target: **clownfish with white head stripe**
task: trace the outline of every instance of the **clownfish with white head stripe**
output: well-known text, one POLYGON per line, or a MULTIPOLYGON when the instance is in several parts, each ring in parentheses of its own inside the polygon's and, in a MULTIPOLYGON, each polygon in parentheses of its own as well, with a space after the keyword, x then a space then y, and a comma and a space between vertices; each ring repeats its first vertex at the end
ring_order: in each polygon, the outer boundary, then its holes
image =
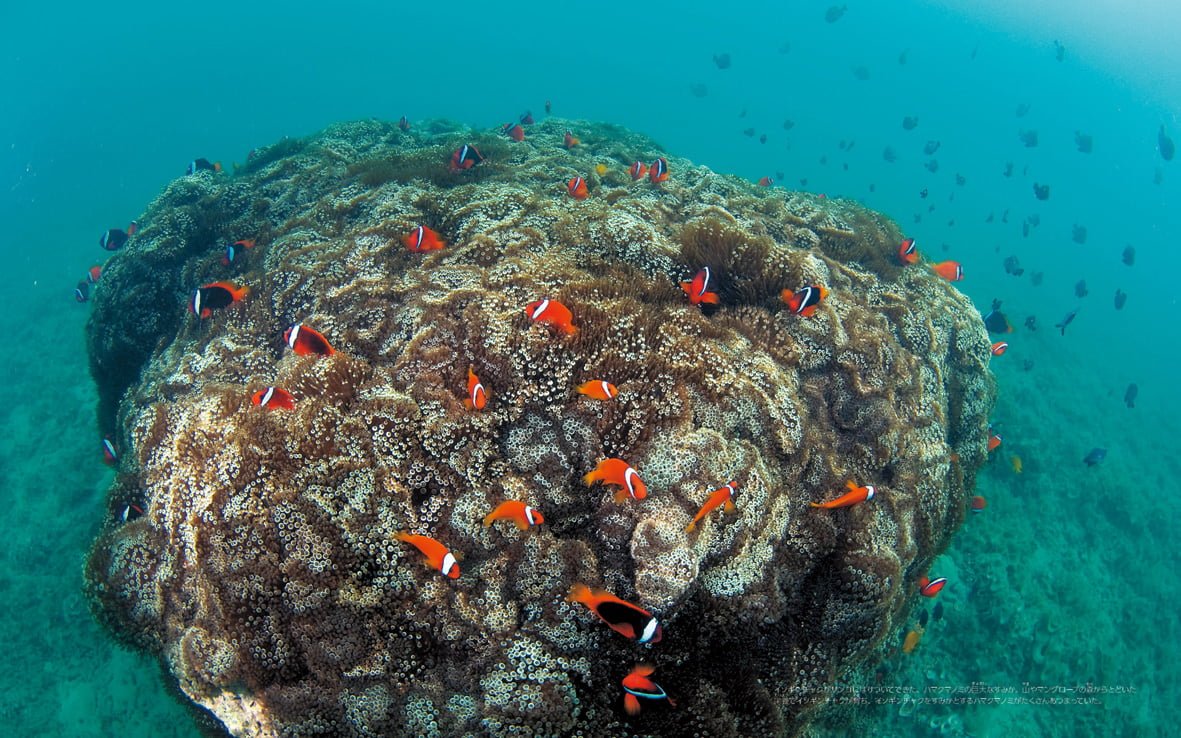
POLYGON ((647 495, 646 486, 635 469, 622 459, 616 458, 608 458, 599 462, 595 469, 584 476, 584 482, 589 486, 600 480, 604 484, 620 486, 615 495, 615 501, 622 503, 628 499, 643 500, 647 495))

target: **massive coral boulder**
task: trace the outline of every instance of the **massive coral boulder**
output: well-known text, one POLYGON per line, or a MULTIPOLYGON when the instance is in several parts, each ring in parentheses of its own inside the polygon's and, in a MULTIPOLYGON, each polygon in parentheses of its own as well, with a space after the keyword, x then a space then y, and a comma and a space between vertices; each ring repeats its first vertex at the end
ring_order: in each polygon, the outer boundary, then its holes
POLYGON ((121 452, 108 521, 88 558, 87 588, 99 617, 118 637, 159 657, 185 694, 236 735, 783 736, 801 732, 841 676, 895 630, 927 568, 958 526, 985 449, 987 416, 994 399, 987 334, 968 300, 924 265, 897 265, 898 227, 855 203, 763 188, 670 157, 668 182, 632 181, 628 166, 663 154, 651 140, 611 127, 551 120, 531 127, 521 143, 440 123, 405 132, 378 122, 353 123, 261 150, 233 174, 199 173, 172 182, 141 218, 142 230, 108 264, 89 328, 92 369, 102 395, 101 421, 121 452), (566 595, 575 581, 599 586, 658 615, 664 640, 645 647, 613 631, 566 595), (677 708, 648 701, 634 718, 622 711, 620 681, 637 662, 651 662, 677 708), (622 501, 582 477, 606 457, 626 458, 647 484, 647 499, 622 501), (228 279, 251 287, 247 298, 202 320, 185 309, 196 286, 228 279), (395 533, 432 535, 461 556, 462 577, 445 579, 395 533), (546 515, 538 529, 481 525, 482 517, 504 499, 524 499, 546 515), (321 331, 339 352, 328 358, 295 355, 283 344, 283 330, 297 321, 321 331), (572 309, 576 335, 531 321, 524 306, 542 297, 572 309), (691 533, 685 527, 712 490, 737 480, 736 512, 712 514, 691 533), (811 318, 791 314, 779 293, 815 283, 832 291, 811 318), (677 284, 709 265, 721 303, 694 307, 677 284), (847 480, 877 486, 872 501, 829 511, 808 504, 840 495, 847 480), (411 253, 401 238, 419 223, 437 230, 448 242, 441 251, 411 253), (289 412, 252 405, 251 394, 273 384, 291 390, 297 402, 289 412), (487 160, 466 171, 449 171, 450 153, 464 143, 476 143, 487 160), (464 407, 469 366, 488 390, 483 412, 464 407), (619 396, 602 402, 574 391, 591 378, 614 382, 619 396), (255 239, 229 266, 220 261, 225 242, 255 239), (588 180, 589 199, 570 198, 565 182, 577 174, 588 180), (567 126, 582 137, 571 151, 561 144, 567 126))

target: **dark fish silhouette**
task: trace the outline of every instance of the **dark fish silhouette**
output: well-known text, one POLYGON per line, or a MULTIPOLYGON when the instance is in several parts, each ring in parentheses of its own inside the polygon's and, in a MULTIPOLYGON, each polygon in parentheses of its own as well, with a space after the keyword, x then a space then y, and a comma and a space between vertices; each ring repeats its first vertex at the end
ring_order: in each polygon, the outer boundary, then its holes
POLYGON ((1158 133, 1158 149, 1162 158, 1167 161, 1173 160, 1175 152, 1175 145, 1171 138, 1166 133, 1162 123, 1158 133))
POLYGON ((692 95, 698 98, 702 98, 708 95, 708 89, 706 85, 702 83, 694 83, 690 85, 690 91, 692 95))
POLYGON ((1135 261, 1135 248, 1130 245, 1124 249, 1122 256, 1122 262, 1128 266, 1133 266, 1135 261))
POLYGON ((894 163, 896 160, 896 154, 891 146, 886 146, 883 152, 883 158, 886 162, 890 163, 894 163))
POLYGON ((1084 463, 1089 467, 1096 466, 1104 460, 1107 454, 1107 449, 1096 447, 1089 452, 1083 459, 1084 463))
POLYGON ((1060 323, 1054 325, 1060 329, 1062 335, 1064 335, 1066 327, 1073 321, 1077 314, 1077 310, 1072 310, 1064 317, 1060 323))
POLYGON ((1023 370, 1027 372, 1031 371, 1034 366, 1033 360, 1027 359, 1023 361, 1023 370))
POLYGON ((1000 311, 1001 301, 993 298, 991 311, 982 318, 987 330, 991 333, 1012 333, 1012 327, 1005 315, 1000 311))
POLYGON ((1022 130, 1019 134, 1019 138, 1025 146, 1031 148, 1037 146, 1039 141, 1037 130, 1022 130))
POLYGON ((1031 274, 1031 284, 1036 287, 1041 285, 1044 277, 1044 273, 1039 271, 1031 274))
POLYGON ((1126 302, 1127 296, 1121 289, 1117 288, 1114 298, 1114 306, 1116 310, 1122 310, 1126 302))
POLYGON ((1055 40, 1054 42, 1055 52, 1055 57, 1058 62, 1063 62, 1065 53, 1065 48, 1059 41, 1055 40))
POLYGON ((724 53, 714 55, 713 60, 718 69, 723 70, 730 68, 731 64, 731 58, 729 53, 722 52, 724 53))
POLYGON ((1013 162, 1006 162, 1005 168, 1003 172, 1003 176, 1007 177, 1011 177, 1013 173, 1014 167, 1013 162))
POLYGON ((923 149, 925 155, 931 156, 937 152, 941 146, 941 142, 937 140, 928 140, 923 149))
POLYGON ((1085 280, 1080 280, 1076 283, 1075 290, 1076 296, 1080 298, 1086 297, 1089 293, 1086 284, 1085 280))
POLYGON ((847 5, 836 6, 835 5, 828 8, 825 14, 825 21, 829 23, 835 23, 843 16, 847 9, 847 5))
POLYGON ((1093 149, 1093 139, 1091 135, 1079 131, 1075 131, 1075 141, 1077 149, 1080 153, 1091 153, 1093 149))
POLYGON ((1021 118, 1025 116, 1030 110, 1030 105, 1026 103, 1022 103, 1017 106, 1015 113, 1016 117, 1021 118))
POLYGON ((906 130, 913 130, 918 124, 918 120, 917 116, 905 116, 902 122, 902 127, 906 130))
POLYGON ((966 177, 958 172, 955 176, 957 186, 962 186, 966 184, 966 177))
POLYGON ((1004 262, 1004 267, 1007 274, 1020 277, 1024 272, 1024 268, 1020 266, 1018 257, 1015 255, 1009 255, 1004 262))
POLYGON ((869 70, 865 65, 860 65, 852 69, 852 72, 855 78, 860 81, 868 81, 871 75, 869 70))
POLYGON ((1026 328, 1031 331, 1037 331, 1037 320, 1035 315, 1031 315, 1026 318, 1024 324, 1026 328))
POLYGON ((924 627, 928 624, 929 614, 925 608, 920 610, 918 618, 919 625, 924 627))
POLYGON ((795 122, 790 119, 785 119, 783 123, 783 130, 791 130, 795 126, 795 122))
POLYGON ((1124 397, 1124 402, 1129 409, 1134 409, 1136 400, 1138 393, 1138 386, 1134 383, 1130 383, 1127 388, 1124 397))
POLYGON ((935 605, 932 612, 932 618, 934 621, 938 621, 942 619, 943 613, 943 606, 942 601, 938 601, 935 605))
POLYGON ((1033 185, 1033 190, 1037 199, 1042 201, 1047 200, 1050 196, 1050 186, 1041 184, 1035 182, 1033 185))
POLYGON ((923 165, 929 171, 933 173, 937 172, 939 168, 939 162, 935 159, 931 159, 923 165))
POLYGON ((1072 229, 1072 239, 1075 243, 1084 244, 1087 239, 1087 228, 1081 225, 1075 224, 1072 229))

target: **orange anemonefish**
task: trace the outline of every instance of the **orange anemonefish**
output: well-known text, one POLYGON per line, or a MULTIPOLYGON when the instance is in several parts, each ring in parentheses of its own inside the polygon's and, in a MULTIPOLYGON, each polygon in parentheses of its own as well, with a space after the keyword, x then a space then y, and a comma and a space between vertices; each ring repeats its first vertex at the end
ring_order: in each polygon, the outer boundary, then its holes
POLYGON ((980 495, 975 495, 970 500, 970 511, 973 513, 981 513, 987 506, 987 502, 986 498, 980 495))
POLYGON ((280 409, 293 410, 295 401, 294 397, 286 390, 277 387, 271 386, 258 391, 252 397, 252 402, 254 405, 270 409, 280 409))
POLYGON ((99 242, 100 247, 108 251, 116 251, 123 247, 127 242, 130 236, 136 231, 134 220, 128 227, 127 231, 115 228, 109 229, 100 237, 99 242))
POLYGON ((898 259, 904 265, 909 265, 917 263, 919 259, 916 241, 914 238, 906 238, 901 243, 898 249, 898 259))
POLYGON ((77 282, 74 295, 77 303, 84 303, 89 300, 90 290, 90 285, 86 280, 77 282))
POLYGON ((567 187, 568 194, 576 200, 582 200, 587 199, 589 192, 584 179, 580 176, 576 176, 569 180, 567 187))
POLYGON ((503 133, 516 142, 524 141, 525 135, 524 129, 521 124, 505 123, 502 128, 502 133, 503 133))
POLYGON ((225 266, 230 265, 236 258, 240 250, 253 248, 255 244, 254 240, 250 239, 242 239, 226 246, 221 262, 225 266))
POLYGON ((243 299, 249 292, 249 287, 244 286, 240 287, 232 282, 225 281, 212 283, 199 287, 194 293, 189 305, 189 310, 201 319, 211 317, 213 309, 223 309, 243 299))
POLYGON ((450 169, 452 172, 465 171, 484 161, 484 158, 475 146, 470 144, 465 144, 453 152, 450 161, 450 169))
POLYGON ((336 352, 324 336, 314 329, 300 323, 297 323, 284 331, 284 341, 293 351, 296 355, 303 356, 315 355, 320 356, 331 356, 336 352))
POLYGON ((680 285, 693 305, 698 305, 702 303, 717 304, 719 300, 717 293, 708 291, 710 281, 712 273, 707 265, 697 273, 691 282, 681 282, 680 285))
POLYGON ((519 120, 522 125, 532 125, 535 121, 532 115, 531 111, 527 111, 519 116, 519 120))
POLYGON ((733 494, 737 491, 738 483, 732 480, 728 482, 723 487, 713 491, 692 520, 686 527, 686 532, 693 532, 696 528, 697 523, 719 507, 722 506, 725 512, 731 512, 735 510, 735 506, 733 502, 733 494))
POLYGON ((571 130, 566 130, 564 137, 563 144, 566 149, 571 149, 580 144, 580 140, 572 134, 571 130))
POLYGON ((758 180, 757 184, 762 187, 771 187, 774 183, 774 179, 768 176, 764 176, 758 180))
POLYGON ((481 411, 485 408, 487 401, 487 394, 484 387, 474 372, 473 367, 469 365, 468 375, 467 396, 464 400, 465 407, 470 410, 481 411))
POLYGON ((918 582, 920 594, 925 597, 932 598, 939 594, 947 583, 947 579, 942 577, 932 580, 924 575, 918 582))
POLYGON ((660 157, 650 165, 648 175, 651 183, 658 184, 667 180, 669 175, 667 161, 664 157, 660 157))
POLYGON ((528 304, 525 309, 527 314, 532 321, 547 324, 559 329, 569 335, 577 333, 578 328, 572 324, 572 312, 557 300, 542 299, 528 304))
POLYGON ((94 265, 87 270, 87 279, 90 284, 96 284, 100 281, 102 273, 102 265, 94 265))
POLYGON ((220 162, 211 162, 203 157, 191 161, 187 169, 187 174, 191 175, 201 171, 222 172, 222 166, 220 162))
POLYGON ((629 169, 629 173, 634 182, 644 178, 648 174, 648 169, 647 165, 639 161, 635 161, 629 169))
POLYGON ((627 714, 631 716, 637 715, 641 712, 640 700, 667 700, 670 707, 675 707, 675 702, 660 685, 648 678, 655 670, 653 666, 646 664, 637 664, 621 682, 624 690, 624 708, 627 714))
POLYGON ((417 253, 443 249, 446 243, 437 232, 426 226, 418 225, 415 229, 403 236, 403 242, 411 253, 417 253))
POLYGON ((532 526, 543 524, 545 519, 538 510, 520 501, 514 500, 506 500, 499 505, 483 519, 483 527, 488 527, 498 520, 511 520, 519 530, 525 530, 532 526))
POLYGON ((873 499, 876 493, 876 489, 873 485, 869 485, 858 487, 851 479, 845 484, 850 491, 833 500, 823 503, 810 502, 810 507, 829 509, 848 507, 873 499))
POLYGON ((624 636, 642 643, 658 643, 662 637, 662 628, 657 619, 650 612, 617 597, 602 589, 592 589, 581 583, 576 583, 571 588, 567 600, 583 604, 612 629, 624 636))
POLYGON ((647 497, 646 486, 634 468, 622 459, 616 458, 608 458, 599 462, 595 469, 584 476, 584 483, 589 486, 600 480, 606 485, 616 485, 621 488, 615 492, 615 501, 621 503, 630 498, 638 500, 643 500, 647 497))
POLYGON ((1009 346, 1008 342, 1001 341, 992 343, 990 351, 992 356, 1000 356, 1005 353, 1009 346))
POLYGON ((429 567, 440 572, 450 578, 455 579, 460 576, 460 570, 456 558, 444 544, 428 536, 399 532, 394 535, 398 540, 408 543, 416 547, 424 556, 429 567))
POLYGON ((409 130, 411 126, 410 122, 407 117, 403 115, 398 122, 398 128, 404 132, 409 130))
POLYGON ((932 269, 941 277, 951 282, 962 281, 963 277, 963 270, 961 264, 955 261, 945 261, 932 265, 932 269))
POLYGON ((781 292, 781 299, 785 302, 792 313, 806 318, 814 315, 820 303, 828 296, 829 292, 825 287, 818 285, 811 285, 794 292, 786 289, 781 292))
POLYGON ((102 438, 101 447, 103 455, 103 462, 109 466, 115 466, 118 462, 118 454, 114 444, 109 438, 102 438))
POLYGON ((589 380, 576 388, 579 393, 597 400, 609 400, 614 398, 618 393, 617 387, 605 380, 589 380))
POLYGON ((1001 435, 997 433, 993 433, 989 438, 987 442, 987 449, 990 453, 1001 445, 1002 445, 1003 439, 1001 435))
POLYGON ((134 503, 126 504, 118 517, 123 524, 143 516, 144 512, 142 508, 134 503))

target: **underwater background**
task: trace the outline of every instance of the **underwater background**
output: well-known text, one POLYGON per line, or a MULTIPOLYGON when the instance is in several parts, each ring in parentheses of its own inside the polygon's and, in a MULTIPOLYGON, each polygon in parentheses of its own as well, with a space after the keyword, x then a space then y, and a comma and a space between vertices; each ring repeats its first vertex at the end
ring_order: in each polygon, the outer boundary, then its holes
POLYGON ((1004 439, 977 484, 989 507, 968 520, 937 568, 953 582, 939 597, 944 609, 915 650, 874 666, 883 684, 905 686, 917 701, 870 694, 865 704, 835 705, 816 728, 818 736, 872 728, 888 735, 1173 735, 1181 696, 1175 526, 1170 515, 1178 472, 1176 240, 1181 179, 1158 135, 1181 138, 1181 53, 1169 45, 1181 10, 1141 3, 1133 10, 1102 2, 974 3, 971 12, 939 3, 652 3, 638 6, 450 3, 447 8, 215 2, 191 9, 154 4, 10 6, 0 12, 10 33, 3 47, 0 174, 4 272, 0 321, 9 348, 0 384, 0 467, 6 504, 0 563, 8 669, 0 680, 0 720, 13 735, 197 735, 152 661, 114 646, 93 621, 81 592, 81 562, 102 521, 111 473, 102 463, 83 333, 89 306, 74 302, 73 285, 107 255, 95 242, 107 228, 123 227, 194 158, 243 163, 250 149, 351 119, 448 118, 489 130, 551 99, 555 115, 616 123, 650 135, 671 153, 743 178, 854 199, 895 219, 932 259, 960 260, 966 276, 957 286, 985 313, 998 298, 1014 327, 1007 354, 992 361, 1000 390, 993 422, 1004 439), (1015 705, 942 704, 940 698, 975 684, 978 692, 1016 688, 1015 705), (1047 693, 1024 688, 1089 685, 1088 704, 1034 704, 1047 693), (1082 460, 1096 446, 1108 450, 1102 463, 1088 467, 1082 460), (1074 309, 1078 316, 1062 335, 1053 326, 1074 309), (1139 388, 1133 408, 1124 399, 1131 383, 1139 388), (1034 184, 1051 186, 1048 200, 1035 196, 1034 184), (1129 296, 1120 310, 1112 302, 1117 288, 1129 296))

